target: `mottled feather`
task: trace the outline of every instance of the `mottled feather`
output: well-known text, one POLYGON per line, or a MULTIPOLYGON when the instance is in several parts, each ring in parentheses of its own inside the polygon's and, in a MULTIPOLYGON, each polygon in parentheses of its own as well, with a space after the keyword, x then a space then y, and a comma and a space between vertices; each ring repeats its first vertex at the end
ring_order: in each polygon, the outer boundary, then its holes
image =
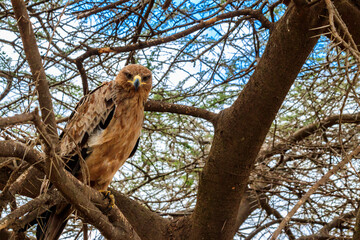
POLYGON ((64 156, 74 154, 76 151, 77 147, 83 148, 86 143, 83 140, 86 134, 90 136, 100 124, 105 122, 110 113, 115 106, 116 91, 115 90, 115 81, 110 82, 106 82, 82 98, 72 114, 67 125, 63 132, 60 144, 60 155, 64 156))

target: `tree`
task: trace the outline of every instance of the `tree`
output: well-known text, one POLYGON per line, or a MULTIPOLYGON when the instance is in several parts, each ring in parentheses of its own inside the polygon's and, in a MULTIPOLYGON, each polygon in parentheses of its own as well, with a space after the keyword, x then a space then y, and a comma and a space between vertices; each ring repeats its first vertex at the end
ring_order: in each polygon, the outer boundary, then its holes
POLYGON ((148 1, 86 2, 1 1, 1 67, 0 126, 1 188, 2 234, 19 238, 32 235, 33 228, 24 234, 18 230, 48 208, 62 201, 69 201, 78 213, 63 235, 73 238, 81 233, 86 240, 88 231, 96 229, 105 237, 111 239, 227 239, 238 238, 253 239, 276 238, 281 231, 280 239, 360 239, 357 212, 359 195, 357 167, 359 136, 356 129, 359 119, 357 90, 359 74, 360 10, 358 1, 344 0, 285 1, 288 6, 279 1, 200 1, 196 2, 148 1), (64 171, 56 150, 58 135, 78 100, 102 82, 113 78, 121 67, 129 63, 141 63, 153 71, 155 84, 146 107, 147 113, 139 153, 122 168, 112 185, 117 207, 106 213, 107 204, 100 194, 81 183, 64 171), (47 178, 56 188, 45 192, 47 178))

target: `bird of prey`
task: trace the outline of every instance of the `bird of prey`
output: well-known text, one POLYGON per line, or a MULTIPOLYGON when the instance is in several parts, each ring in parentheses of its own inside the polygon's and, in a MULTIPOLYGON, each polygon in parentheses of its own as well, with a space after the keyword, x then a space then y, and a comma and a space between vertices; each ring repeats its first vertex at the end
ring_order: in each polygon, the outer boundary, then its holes
MULTIPOLYGON (((60 154, 66 163, 66 168, 79 179, 90 183, 90 186, 97 190, 106 190, 117 170, 123 165, 127 158, 131 157, 135 152, 137 148, 144 117, 144 105, 148 97, 152 84, 152 75, 150 70, 143 66, 135 64, 124 66, 113 81, 104 83, 81 99, 70 118, 61 136, 60 145, 60 154), (86 167, 80 167, 80 161, 84 160, 86 167)), ((54 240, 59 238, 66 224, 67 219, 73 210, 69 204, 63 204, 60 206, 55 206, 45 213, 42 218, 38 218, 37 237, 39 239, 54 240)))

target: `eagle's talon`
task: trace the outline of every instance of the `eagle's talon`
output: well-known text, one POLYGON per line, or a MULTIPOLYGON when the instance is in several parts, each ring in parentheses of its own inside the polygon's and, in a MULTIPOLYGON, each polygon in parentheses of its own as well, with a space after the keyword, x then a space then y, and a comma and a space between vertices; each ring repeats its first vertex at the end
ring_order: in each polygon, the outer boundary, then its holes
POLYGON ((104 190, 100 190, 98 191, 104 195, 104 199, 107 199, 105 198, 109 199, 109 203, 108 208, 105 212, 106 213, 110 211, 115 205, 115 200, 114 195, 110 192, 112 191, 104 190))

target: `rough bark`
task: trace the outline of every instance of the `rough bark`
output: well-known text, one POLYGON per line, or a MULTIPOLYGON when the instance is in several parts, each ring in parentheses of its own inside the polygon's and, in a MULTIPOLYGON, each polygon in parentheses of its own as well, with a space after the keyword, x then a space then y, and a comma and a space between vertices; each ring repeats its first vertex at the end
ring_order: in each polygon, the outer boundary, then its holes
POLYGON ((55 144, 58 140, 57 130, 56 132, 57 127, 51 99, 51 95, 49 90, 49 86, 43 66, 42 61, 37 45, 31 22, 28 15, 25 3, 21 0, 12 0, 12 3, 17 22, 17 23, 22 40, 27 61, 30 67, 35 85, 38 93, 38 99, 43 120, 46 125, 46 131, 49 135, 50 138, 55 144))
POLYGON ((214 139, 208 160, 201 175, 196 208, 192 217, 192 228, 191 239, 230 239, 235 235, 236 218, 240 202, 247 184, 248 177, 263 141, 285 97, 306 59, 319 38, 313 37, 320 32, 310 30, 321 26, 323 21, 320 17, 324 7, 317 4, 309 8, 298 9, 293 4, 278 22, 271 35, 264 53, 252 77, 233 105, 219 114, 216 125, 214 139))
MULTIPOLYGON (((321 121, 305 126, 294 133, 286 142, 278 144, 271 148, 260 153, 256 161, 262 161, 263 159, 273 155, 277 153, 286 151, 290 148, 291 144, 300 141, 309 136, 319 129, 327 128, 335 124, 339 123, 341 117, 341 123, 357 123, 359 120, 359 114, 345 114, 341 115, 337 115, 331 116, 321 121)), ((354 1, 344 0, 339 0, 333 2, 337 10, 340 14, 348 29, 357 45, 360 46, 360 10, 359 6, 355 5, 354 1)), ((247 201, 242 201, 239 208, 239 216, 238 223, 237 227, 240 227, 244 220, 250 215, 252 211, 248 211, 250 205, 249 204, 251 198, 247 201)), ((261 206, 255 205, 250 209, 254 210, 261 206)))
POLYGON ((157 239, 161 240, 162 239, 167 239, 167 226, 170 222, 170 221, 161 217, 157 214, 148 210, 135 201, 130 199, 124 195, 114 190, 111 190, 116 200, 116 204, 132 226, 138 234, 140 238, 144 240, 149 239, 157 239))
POLYGON ((159 101, 152 100, 148 100, 145 105, 145 111, 163 112, 167 112, 180 114, 192 116, 200 118, 202 118, 209 121, 214 124, 216 119, 217 114, 206 110, 204 109, 179 104, 175 104, 159 101))
MULTIPOLYGON (((142 206, 138 203, 115 191, 113 191, 117 205, 126 218, 143 239, 168 239, 169 233, 168 228, 172 222, 159 216, 158 214, 154 213, 142 206)), ((15 157, 21 159, 23 159, 29 163, 42 166, 41 163, 43 163, 41 155, 35 150, 23 144, 12 141, 2 141, 0 144, 0 157, 15 157)), ((29 175, 27 179, 23 182, 23 186, 18 193, 25 196, 33 198, 37 197, 44 177, 43 168, 39 167, 40 171, 36 171, 36 174, 29 175)), ((4 167, 0 169, 0 189, 3 189, 7 183, 11 173, 11 168, 4 167)), ((76 198, 76 202, 80 200, 78 192, 81 187, 78 182, 75 188, 77 193, 72 195, 76 198)), ((63 178, 64 182, 63 186, 69 189, 69 177, 67 176, 63 178)), ((102 197, 100 197, 100 202, 97 198, 97 202, 103 203, 102 197)), ((81 196, 91 195, 88 193, 81 196)), ((86 217, 88 214, 81 214, 86 217)), ((23 172, 19 172, 20 175, 23 172)), ((67 191, 72 191, 71 189, 67 191)))
MULTIPOLYGON (((335 0, 337 1, 333 1, 333 3, 347 27, 349 32, 351 33, 353 39, 358 46, 360 45, 360 30, 359 32, 360 26, 360 6, 358 1, 344 0, 335 0), (357 1, 358 5, 354 5, 357 1)), ((342 35, 341 32, 340 30, 340 35, 342 35)))
MULTIPOLYGON (((270 148, 260 152, 257 157, 256 162, 262 162, 263 160, 276 154, 285 152, 291 148, 292 144, 296 144, 298 142, 303 140, 309 136, 315 134, 316 131, 325 129, 339 123, 341 117, 341 123, 353 123, 357 124, 360 123, 360 116, 359 112, 354 114, 350 114, 336 115, 330 116, 322 120, 305 126, 296 131, 291 135, 283 142, 276 144, 270 148)), ((259 204, 259 199, 262 199, 263 194, 262 193, 257 196, 246 191, 240 203, 237 220, 236 228, 239 228, 245 221, 253 211, 261 207, 261 204, 259 204)))

